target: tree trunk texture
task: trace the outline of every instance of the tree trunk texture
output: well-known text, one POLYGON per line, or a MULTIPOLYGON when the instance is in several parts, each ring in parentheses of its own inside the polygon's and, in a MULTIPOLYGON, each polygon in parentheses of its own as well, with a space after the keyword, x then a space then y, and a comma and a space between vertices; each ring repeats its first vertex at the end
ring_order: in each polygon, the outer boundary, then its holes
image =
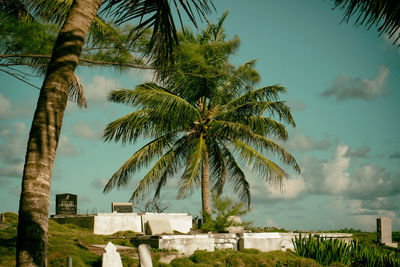
POLYGON ((48 223, 51 177, 62 124, 64 111, 66 107, 70 83, 89 28, 103 0, 74 0, 66 20, 59 33, 40 93, 29 136, 24 168, 20 200, 17 245, 17 266, 47 266, 48 236, 48 223))
POLYGON ((209 178, 209 162, 208 151, 206 151, 204 156, 204 160, 202 162, 202 203, 203 215, 203 219, 206 220, 211 217, 210 193, 209 178))

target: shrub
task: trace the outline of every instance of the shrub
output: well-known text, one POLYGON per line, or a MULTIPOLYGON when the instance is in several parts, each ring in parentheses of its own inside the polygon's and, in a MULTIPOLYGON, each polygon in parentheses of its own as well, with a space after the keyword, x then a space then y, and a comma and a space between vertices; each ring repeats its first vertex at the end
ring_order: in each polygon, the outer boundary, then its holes
POLYGON ((293 242, 296 254, 303 257, 314 258, 319 264, 328 265, 336 262, 353 266, 378 267, 382 266, 383 267, 400 266, 400 257, 393 253, 388 254, 380 252, 375 247, 369 247, 356 241, 350 243, 346 243, 343 241, 335 239, 325 239, 318 236, 313 236, 310 234, 308 238, 303 238, 300 233, 299 238, 295 238, 293 242))
POLYGON ((212 191, 212 200, 213 210, 212 212, 215 218, 215 219, 204 214, 203 215, 204 220, 205 218, 205 223, 201 227, 203 230, 217 232, 224 232, 227 227, 232 226, 247 226, 251 224, 251 222, 246 222, 238 223, 230 219, 231 216, 240 216, 245 214, 250 211, 244 207, 244 202, 234 202, 228 197, 223 198, 219 197, 216 193, 212 191))

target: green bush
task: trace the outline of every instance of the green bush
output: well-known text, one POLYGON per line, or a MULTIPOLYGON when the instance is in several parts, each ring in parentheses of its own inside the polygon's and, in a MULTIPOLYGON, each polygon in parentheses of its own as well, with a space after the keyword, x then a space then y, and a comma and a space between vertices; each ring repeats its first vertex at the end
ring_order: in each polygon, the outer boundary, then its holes
POLYGON ((203 216, 205 223, 202 224, 201 229, 206 231, 219 232, 224 232, 227 227, 232 226, 247 226, 251 224, 251 222, 246 222, 238 223, 228 219, 232 216, 240 216, 245 214, 250 211, 244 207, 244 202, 234 202, 228 197, 222 198, 212 191, 212 198, 213 212, 214 218, 210 217, 204 213, 203 216))
POLYGON ((295 238, 293 242, 295 249, 295 253, 300 256, 314 259, 319 263, 323 265, 327 265, 335 263, 339 263, 352 266, 379 267, 391 267, 400 266, 400 257, 393 253, 388 254, 380 252, 374 247, 369 247, 356 241, 349 243, 335 239, 325 239, 318 236, 313 236, 310 234, 308 238, 303 238, 300 233, 299 238, 295 238))

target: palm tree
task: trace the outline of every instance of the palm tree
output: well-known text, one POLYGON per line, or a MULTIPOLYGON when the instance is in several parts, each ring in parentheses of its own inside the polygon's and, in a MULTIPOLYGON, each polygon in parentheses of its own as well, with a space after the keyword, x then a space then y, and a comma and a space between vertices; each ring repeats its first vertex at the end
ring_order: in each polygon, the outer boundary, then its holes
POLYGON ((356 16, 357 18, 355 23, 368 26, 369 28, 374 25, 378 25, 378 30, 380 34, 385 33, 390 37, 394 37, 396 42, 400 37, 400 2, 397 0, 371 0, 367 1, 363 0, 335 0, 335 7, 339 7, 345 9, 345 13, 344 20, 348 21, 351 17, 356 16))
MULTIPOLYGON (((89 29, 100 7, 102 0, 73 0, 66 17, 59 16, 63 25, 58 35, 46 73, 39 97, 29 136, 23 176, 19 212, 17 251, 17 266, 47 266, 47 236, 51 178, 54 161, 70 87, 82 48, 89 29)), ((155 44, 158 40, 162 39, 166 45, 162 46, 151 45, 151 52, 168 55, 172 53, 175 40, 175 28, 171 11, 167 1, 153 0, 106 0, 104 10, 118 18, 120 23, 124 23, 127 19, 144 18, 135 30, 140 32, 146 28, 153 27, 153 36, 150 44, 155 44)), ((47 15, 51 18, 57 18, 58 12, 57 4, 69 5, 72 1, 44 0, 31 0, 25 2, 30 4, 29 8, 35 12, 48 11, 47 15)), ((196 0, 188 1, 178 0, 179 3, 194 22, 194 17, 190 3, 203 15, 209 11, 209 0, 196 0)))
POLYGON ((196 37, 188 30, 183 34, 181 48, 177 56, 176 64, 173 72, 160 72, 164 87, 153 83, 140 84, 134 90, 124 89, 110 92, 109 100, 114 102, 128 104, 136 110, 108 124, 104 132, 105 141, 111 140, 134 143, 142 136, 152 140, 134 153, 117 171, 110 179, 104 190, 108 193, 114 186, 126 186, 130 177, 144 167, 156 162, 141 180, 131 196, 131 201, 144 196, 152 185, 155 189, 155 198, 159 198, 161 188, 165 185, 168 179, 180 174, 178 198, 182 198, 193 192, 195 187, 201 185, 202 195, 202 210, 205 217, 211 216, 210 193, 210 182, 220 195, 226 180, 233 182, 234 190, 245 203, 250 207, 250 186, 240 165, 238 159, 260 173, 263 178, 272 183, 282 184, 283 179, 288 176, 286 172, 268 157, 266 153, 279 156, 281 161, 299 171, 299 167, 294 157, 280 145, 268 138, 272 136, 281 140, 286 140, 288 136, 285 126, 275 118, 295 126, 289 107, 283 102, 278 101, 279 94, 287 92, 284 87, 277 85, 264 87, 257 89, 252 88, 259 80, 259 75, 254 69, 254 60, 236 68, 229 63, 228 58, 238 47, 238 37, 226 42, 223 32, 222 24, 227 14, 216 24, 210 24, 202 34, 196 37))

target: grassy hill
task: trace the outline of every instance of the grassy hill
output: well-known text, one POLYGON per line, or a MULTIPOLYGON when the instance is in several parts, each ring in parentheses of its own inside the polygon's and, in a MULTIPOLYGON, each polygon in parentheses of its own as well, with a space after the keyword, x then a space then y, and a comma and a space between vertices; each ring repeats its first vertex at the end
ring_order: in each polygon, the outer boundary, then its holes
MULTIPOLYGON (((92 247, 93 244, 107 244, 110 240, 115 244, 130 247, 130 249, 119 251, 124 266, 139 266, 137 251, 125 236, 133 236, 134 232, 122 232, 114 234, 113 237, 118 236, 122 238, 114 238, 111 240, 111 236, 95 235, 88 230, 71 224, 65 224, 61 225, 51 220, 49 222, 49 251, 48 260, 49 266, 65 266, 66 256, 73 256, 73 267, 84 266, 101 266, 101 257, 104 252, 101 248, 92 247)), ((240 251, 221 250, 213 252, 198 251, 193 255, 188 258, 176 258, 169 264, 160 263, 160 258, 168 254, 176 254, 178 252, 158 250, 153 250, 152 254, 154 266, 249 266, 321 266, 315 260, 306 258, 299 257, 291 252, 287 252, 275 251, 267 253, 252 249, 240 251)), ((0 225, 0 266, 15 266, 16 238, 18 218, 17 214, 7 212, 5 215, 5 221, 3 225, 0 225)), ((373 245, 373 233, 359 233, 360 238, 373 245)))

